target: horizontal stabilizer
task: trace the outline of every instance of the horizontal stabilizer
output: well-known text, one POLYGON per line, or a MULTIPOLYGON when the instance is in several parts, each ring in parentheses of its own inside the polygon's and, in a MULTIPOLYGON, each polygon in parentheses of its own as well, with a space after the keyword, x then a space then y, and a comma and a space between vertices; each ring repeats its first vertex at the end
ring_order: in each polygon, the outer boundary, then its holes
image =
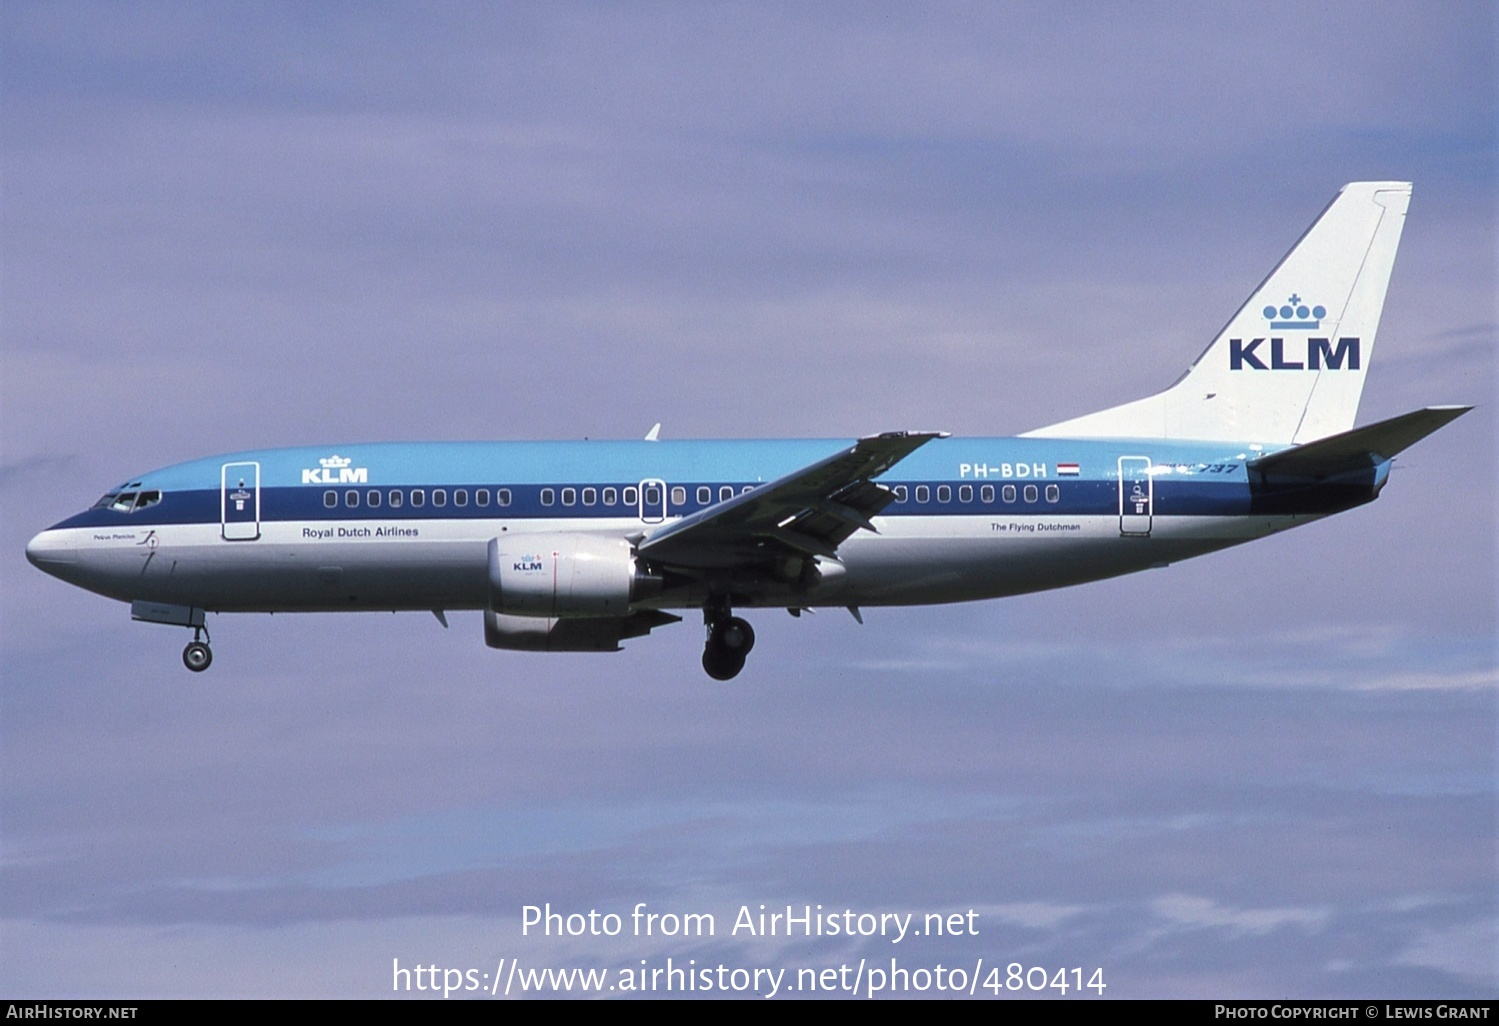
POLYGON ((1266 474, 1322 479, 1351 471, 1366 469, 1386 461, 1470 410, 1468 405, 1429 407, 1377 423, 1269 454, 1250 461, 1248 465, 1251 470, 1266 474))

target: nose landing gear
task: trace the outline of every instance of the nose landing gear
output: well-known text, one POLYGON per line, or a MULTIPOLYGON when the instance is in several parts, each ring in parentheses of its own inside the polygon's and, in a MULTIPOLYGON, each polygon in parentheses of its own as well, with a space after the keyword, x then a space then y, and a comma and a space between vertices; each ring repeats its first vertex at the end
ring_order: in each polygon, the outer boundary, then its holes
POLYGON ((201 672, 207 669, 213 660, 206 627, 194 626, 194 640, 185 647, 182 657, 184 665, 192 672, 201 672))
POLYGON ((743 668, 747 657, 755 642, 754 630, 746 620, 731 615, 727 603, 706 606, 703 614, 708 635, 702 660, 705 672, 716 680, 724 681, 734 678, 743 668))

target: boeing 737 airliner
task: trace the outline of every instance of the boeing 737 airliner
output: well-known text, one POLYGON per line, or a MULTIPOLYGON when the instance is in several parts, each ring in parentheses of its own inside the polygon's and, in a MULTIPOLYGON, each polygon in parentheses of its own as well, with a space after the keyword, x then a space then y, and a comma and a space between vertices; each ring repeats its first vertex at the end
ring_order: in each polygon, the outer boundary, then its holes
POLYGON ((1470 408, 1436 406, 1356 429, 1354 421, 1411 192, 1408 182, 1362 182, 1346 186, 1183 376, 1160 394, 1009 438, 953 438, 939 431, 890 431, 855 440, 656 441, 574 442, 356 444, 243 452, 185 463, 129 478, 85 510, 36 535, 26 547, 31 563, 60 579, 129 604, 134 619, 193 628, 182 659, 195 672, 209 666, 205 613, 388 610, 483 610, 489 646, 530 651, 606 651, 701 608, 708 633, 702 665, 717 680, 736 676, 755 640, 752 628, 734 609, 848 607, 968 601, 1061 587, 1167 564, 1281 531, 1373 500, 1385 485, 1394 456, 1470 408))

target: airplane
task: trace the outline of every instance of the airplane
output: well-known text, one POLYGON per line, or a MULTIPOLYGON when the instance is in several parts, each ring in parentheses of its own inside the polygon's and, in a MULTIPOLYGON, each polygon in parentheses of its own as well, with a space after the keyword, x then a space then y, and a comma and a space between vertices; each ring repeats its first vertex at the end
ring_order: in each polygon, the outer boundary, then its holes
POLYGON ((1159 394, 1005 438, 955 438, 941 431, 889 431, 847 440, 661 440, 658 426, 637 441, 380 443, 258 450, 196 460, 128 478, 88 508, 35 535, 25 552, 35 567, 72 584, 130 604, 132 619, 193 629, 182 662, 198 672, 212 663, 205 614, 234 612, 431 611, 445 627, 448 610, 482 610, 486 643, 494 649, 605 652, 701 609, 706 631, 702 667, 718 681, 737 676, 754 644, 754 629, 735 609, 845 607, 862 623, 861 608, 990 599, 1083 583, 1165 565, 1256 539, 1370 502, 1381 493, 1396 455, 1472 408, 1437 405, 1356 429, 1354 422, 1411 193, 1410 182, 1356 182, 1344 187, 1184 374, 1159 394))

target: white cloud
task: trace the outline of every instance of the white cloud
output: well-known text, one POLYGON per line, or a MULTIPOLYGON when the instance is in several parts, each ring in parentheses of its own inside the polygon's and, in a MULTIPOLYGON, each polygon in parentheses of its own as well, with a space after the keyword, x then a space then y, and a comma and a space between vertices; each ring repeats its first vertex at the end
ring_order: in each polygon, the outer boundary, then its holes
POLYGON ((1152 913, 1174 930, 1222 930, 1231 936, 1262 935, 1290 927, 1316 933, 1325 928, 1330 918, 1330 910, 1315 907, 1297 908, 1232 908, 1205 897, 1181 894, 1170 894, 1157 899, 1150 904, 1152 913))
POLYGON ((1427 928, 1420 930, 1408 947, 1396 957, 1395 964, 1432 968, 1469 981, 1492 992, 1499 984, 1499 925, 1489 918, 1482 918, 1444 928, 1427 928))

